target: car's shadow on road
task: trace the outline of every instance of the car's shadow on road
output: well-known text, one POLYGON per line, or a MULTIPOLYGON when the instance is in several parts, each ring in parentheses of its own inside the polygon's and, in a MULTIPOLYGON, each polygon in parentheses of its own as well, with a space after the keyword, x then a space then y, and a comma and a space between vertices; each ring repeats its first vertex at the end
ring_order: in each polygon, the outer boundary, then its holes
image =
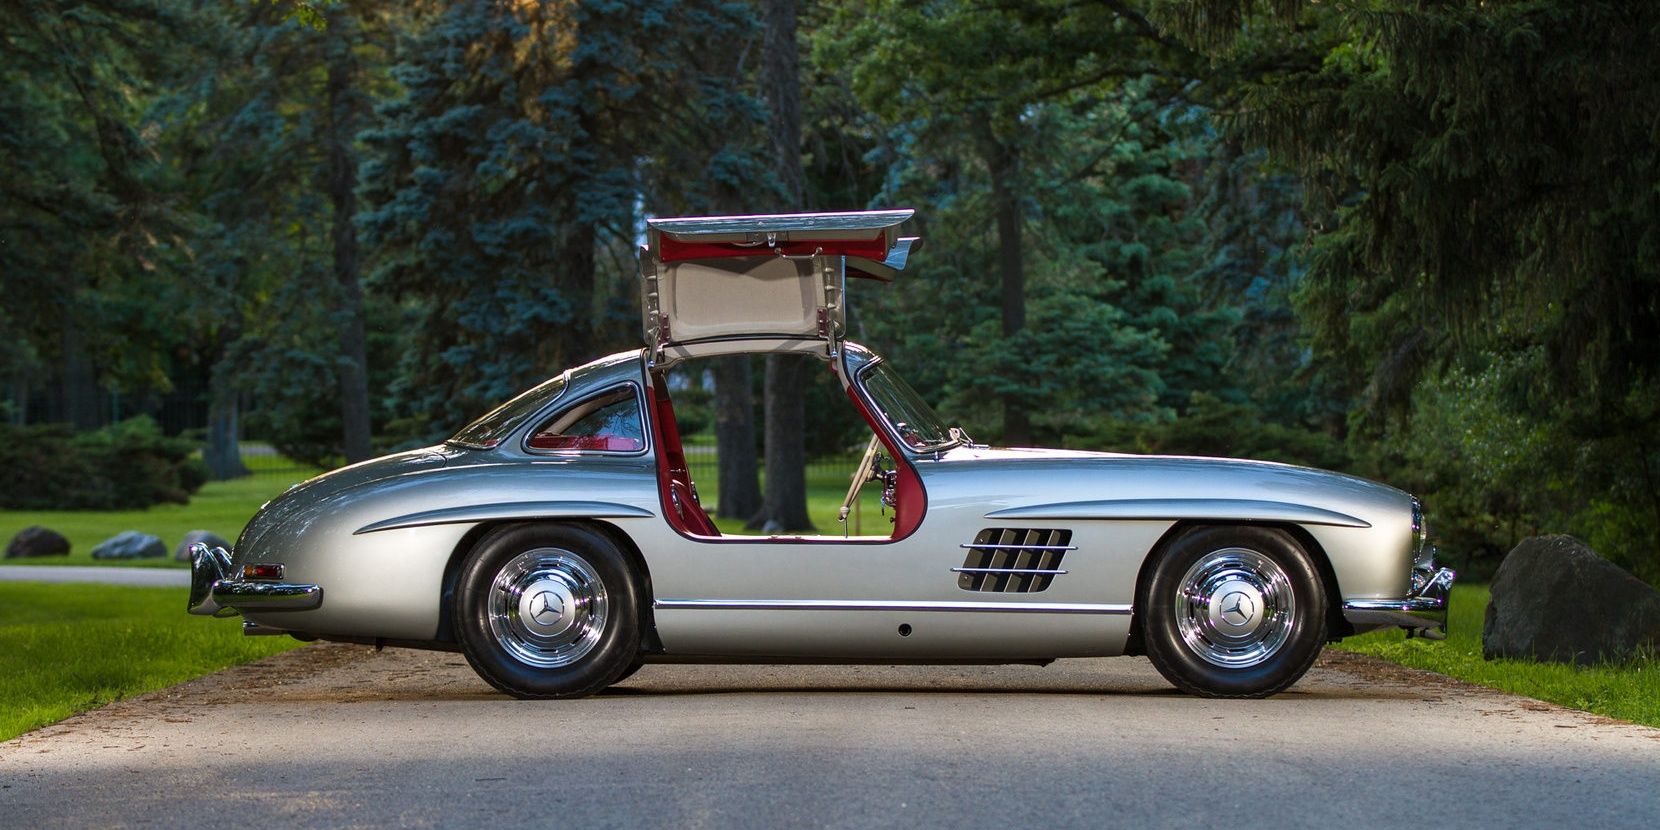
MULTIPOLYGON (((734 695, 922 695, 931 697, 1022 696, 1138 698, 1203 701, 1211 699, 1186 694, 1174 688, 1161 689, 1082 687, 1028 687, 970 686, 934 688, 892 684, 797 685, 793 686, 721 684, 704 686, 678 686, 671 688, 618 686, 596 693, 595 698, 642 699, 734 695)), ((1422 701, 1438 699, 1438 695, 1416 690, 1408 690, 1397 693, 1385 690, 1348 689, 1327 687, 1316 689, 1291 689, 1272 696, 1267 700, 1335 700, 1422 701)))
MULTIPOLYGON (((755 697, 913 696, 930 701, 1036 697, 1052 700, 1096 698, 1208 703, 1208 699, 1184 694, 1162 680, 1144 658, 1064 661, 1045 667, 1013 666, 958 667, 693 664, 651 664, 621 683, 598 693, 590 700, 612 705, 743 696, 755 697)), ((460 657, 447 653, 400 650, 377 652, 353 645, 299 650, 258 664, 233 669, 202 683, 194 698, 234 702, 360 703, 377 702, 510 702, 512 698, 489 687, 460 657)), ((1441 699, 1447 689, 1420 679, 1372 677, 1373 663, 1340 655, 1267 702, 1392 701, 1419 703, 1441 699)))
POLYGON ((892 694, 950 696, 991 695, 1116 696, 1147 697, 1183 697, 1182 693, 1173 688, 1166 690, 1081 688, 1004 687, 948 687, 944 688, 889 684, 800 685, 793 686, 725 684, 706 686, 679 686, 672 688, 658 688, 625 686, 613 687, 598 693, 596 697, 640 698, 751 694, 755 695, 776 694, 892 694))

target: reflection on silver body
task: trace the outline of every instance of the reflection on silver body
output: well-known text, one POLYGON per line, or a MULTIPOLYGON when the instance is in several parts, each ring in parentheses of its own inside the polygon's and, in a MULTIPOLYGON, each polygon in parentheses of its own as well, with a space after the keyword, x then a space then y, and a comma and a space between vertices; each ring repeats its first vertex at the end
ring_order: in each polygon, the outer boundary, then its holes
MULTIPOLYGON (((651 396, 653 365, 691 355, 818 348, 893 447, 908 447, 902 426, 888 421, 862 381, 881 358, 838 337, 839 309, 779 318, 807 329, 747 334, 704 321, 722 337, 675 342, 674 300, 650 287, 693 278, 661 264, 648 280, 647 348, 616 354, 567 372, 532 415, 484 446, 439 445, 356 464, 301 483, 263 507, 230 553, 196 549, 192 612, 243 615, 253 632, 287 631, 299 636, 455 647, 450 616, 461 562, 486 532, 511 523, 573 523, 602 532, 633 559, 643 588, 642 659, 763 660, 1026 661, 1121 654, 1133 648, 1138 586, 1171 538, 1199 525, 1265 526, 1284 530, 1313 556, 1331 608, 1297 608, 1275 564, 1249 550, 1220 550, 1187 571, 1176 620, 1203 658, 1220 666, 1245 664, 1275 649, 1292 615, 1328 613, 1328 638, 1391 625, 1431 636, 1442 634, 1451 572, 1435 570, 1413 497, 1385 485, 1329 472, 1256 461, 976 446, 955 430, 927 450, 904 452, 926 504, 919 523, 904 537, 702 537, 683 533, 666 520, 651 396), (639 395, 646 426, 644 448, 633 452, 544 451, 528 447, 530 432, 569 407, 622 388, 639 395), (240 578, 248 563, 281 563, 281 585, 240 578), (826 342, 810 343, 812 324, 829 333, 826 342)), ((606 593, 582 558, 548 548, 524 555, 490 589, 503 643, 530 665, 559 665, 582 657, 606 619, 606 593)), ((814 288, 807 302, 839 303, 846 277, 817 255, 800 271, 814 288)), ((781 278, 753 268, 756 280, 781 278)))
MULTIPOLYGON (((1238 460, 959 446, 913 458, 927 495, 927 511, 916 533, 903 540, 827 537, 807 540, 687 539, 662 522, 653 455, 549 458, 506 440, 490 451, 436 446, 353 465, 299 485, 268 504, 244 530, 226 572, 245 562, 284 562, 287 582, 319 586, 326 601, 304 612, 239 606, 246 618, 262 625, 323 636, 417 641, 438 639, 446 572, 481 528, 508 521, 594 521, 632 540, 650 573, 656 630, 666 653, 796 657, 1027 658, 1122 654, 1139 571, 1158 542, 1180 521, 1267 522, 1300 528, 1329 560, 1339 596, 1377 614, 1408 602, 1413 560, 1412 497, 1398 490, 1356 478, 1281 464, 1238 460), (1064 574, 1042 595, 967 595, 957 585, 963 550, 983 526, 1020 521, 1070 524, 1073 534, 1064 574), (804 602, 864 604, 805 613, 790 604, 804 602), (920 613, 925 603, 986 606, 920 613), (986 615, 1013 600, 1029 611, 986 615), (915 631, 902 639, 893 632, 908 621, 915 631), (750 604, 742 609, 718 604, 739 600, 750 604)), ((548 407, 626 382, 644 383, 644 354, 630 351, 571 371, 567 390, 548 407)), ((876 358, 850 343, 843 358, 856 365, 876 358)), ((1361 614, 1373 626, 1399 622, 1361 614)))

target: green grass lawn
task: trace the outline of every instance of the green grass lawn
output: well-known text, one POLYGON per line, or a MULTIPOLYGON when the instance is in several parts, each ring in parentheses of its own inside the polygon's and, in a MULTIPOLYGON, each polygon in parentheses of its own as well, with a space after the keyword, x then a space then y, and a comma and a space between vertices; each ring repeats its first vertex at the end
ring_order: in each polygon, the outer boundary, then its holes
MULTIPOLYGON (((859 458, 855 456, 815 459, 809 463, 806 476, 809 519, 814 523, 814 532, 821 535, 842 535, 843 529, 837 516, 859 458)), ((862 488, 856 511, 850 513, 848 531, 850 535, 884 536, 892 533, 891 509, 884 515, 880 501, 880 486, 872 481, 862 488)), ((719 502, 718 478, 714 461, 694 462, 693 473, 700 497, 723 535, 760 535, 760 530, 746 528, 743 519, 714 518, 714 511, 719 502)))
POLYGON ((152 567, 188 567, 188 563, 172 561, 172 551, 188 530, 207 529, 233 542, 260 505, 314 472, 290 472, 278 474, 264 474, 204 485, 187 504, 163 504, 140 510, 112 511, 0 511, 0 546, 8 542, 17 532, 30 525, 42 525, 65 535, 72 542, 69 556, 0 560, 5 564, 78 565, 132 565, 152 567), (134 530, 159 536, 168 546, 169 555, 161 559, 110 561, 93 561, 89 552, 99 543, 125 530, 134 530))
POLYGON ((1486 661, 1482 658, 1481 633, 1489 595, 1486 586, 1457 586, 1453 589, 1449 639, 1444 641, 1406 640, 1399 631, 1380 631, 1343 641, 1338 648, 1375 656, 1407 666, 1424 669, 1469 682, 1623 720, 1660 727, 1660 658, 1649 658, 1626 665, 1579 668, 1565 665, 1511 660, 1486 661))
POLYGON ((0 741, 60 720, 73 714, 303 645, 289 637, 244 637, 239 619, 214 619, 186 615, 186 589, 0 582, 0 741))

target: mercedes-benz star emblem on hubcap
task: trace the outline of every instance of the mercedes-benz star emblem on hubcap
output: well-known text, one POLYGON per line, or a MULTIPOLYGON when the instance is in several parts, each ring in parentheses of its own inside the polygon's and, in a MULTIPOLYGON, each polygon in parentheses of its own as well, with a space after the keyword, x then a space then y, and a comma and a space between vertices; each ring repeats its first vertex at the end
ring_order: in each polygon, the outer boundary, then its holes
POLYGON ((550 625, 558 621, 562 615, 561 605, 556 603, 552 598, 551 592, 544 591, 532 599, 530 614, 537 623, 544 625, 550 625))
POLYGON ((1244 625, 1252 619, 1255 610, 1250 598, 1241 592, 1235 592, 1224 597, 1221 615, 1223 620, 1233 625, 1244 625))

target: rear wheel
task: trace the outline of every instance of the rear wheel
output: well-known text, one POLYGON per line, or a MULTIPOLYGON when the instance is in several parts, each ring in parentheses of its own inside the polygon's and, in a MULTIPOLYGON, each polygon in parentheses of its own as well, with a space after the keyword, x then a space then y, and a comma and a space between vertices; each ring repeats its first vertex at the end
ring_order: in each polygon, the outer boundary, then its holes
POLYGON ((643 667, 644 663, 642 658, 636 657, 634 661, 626 668, 622 674, 612 681, 612 685, 620 684, 631 677, 643 667))
POLYGON ((616 681, 632 664, 639 652, 639 595, 629 563, 604 536, 574 526, 521 525, 501 528, 485 536, 472 551, 461 569, 454 624, 469 663, 482 678, 501 691, 522 698, 565 698, 591 695, 616 681))
POLYGON ((1290 535, 1275 529, 1255 527, 1217 527, 1196 529, 1177 539, 1156 564, 1138 599, 1148 656, 1162 675, 1184 692, 1212 697, 1265 697, 1285 690, 1304 675, 1324 646, 1327 609, 1324 587, 1311 556, 1290 535))

